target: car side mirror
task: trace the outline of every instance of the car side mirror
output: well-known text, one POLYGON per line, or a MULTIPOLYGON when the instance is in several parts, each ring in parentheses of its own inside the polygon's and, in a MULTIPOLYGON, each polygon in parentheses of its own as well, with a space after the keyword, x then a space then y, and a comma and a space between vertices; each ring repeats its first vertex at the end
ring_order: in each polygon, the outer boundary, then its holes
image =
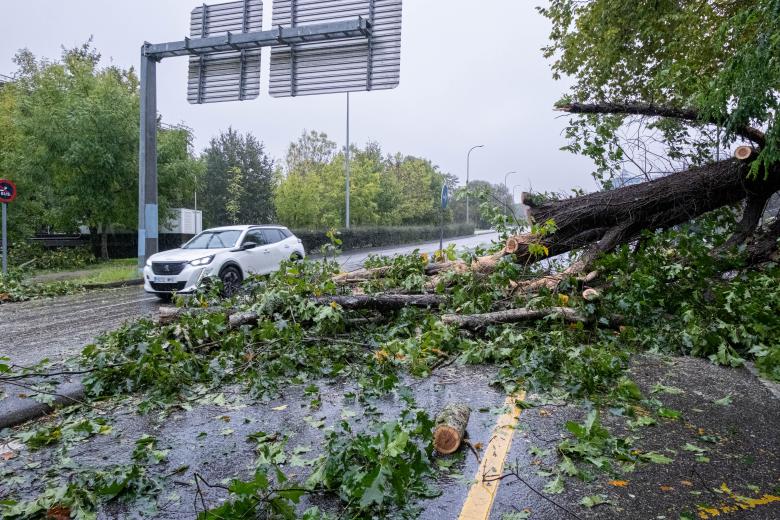
POLYGON ((260 245, 254 242, 246 242, 241 246, 241 250, 248 250, 253 249, 259 246, 260 245))

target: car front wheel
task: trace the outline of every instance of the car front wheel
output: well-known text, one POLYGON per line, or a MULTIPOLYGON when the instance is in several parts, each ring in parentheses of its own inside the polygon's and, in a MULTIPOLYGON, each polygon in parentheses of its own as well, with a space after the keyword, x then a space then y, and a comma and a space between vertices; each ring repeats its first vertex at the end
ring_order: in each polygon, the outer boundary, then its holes
POLYGON ((243 278, 239 269, 234 266, 226 266, 220 273, 220 278, 223 284, 223 292, 225 296, 231 296, 240 288, 243 278))

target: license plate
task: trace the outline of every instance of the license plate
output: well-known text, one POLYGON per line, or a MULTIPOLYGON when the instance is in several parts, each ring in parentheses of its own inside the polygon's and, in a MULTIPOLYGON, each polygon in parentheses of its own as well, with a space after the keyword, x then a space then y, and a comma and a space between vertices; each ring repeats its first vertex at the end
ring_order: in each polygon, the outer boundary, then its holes
POLYGON ((176 277, 170 276, 154 276, 153 281, 156 283, 173 283, 177 282, 176 277))

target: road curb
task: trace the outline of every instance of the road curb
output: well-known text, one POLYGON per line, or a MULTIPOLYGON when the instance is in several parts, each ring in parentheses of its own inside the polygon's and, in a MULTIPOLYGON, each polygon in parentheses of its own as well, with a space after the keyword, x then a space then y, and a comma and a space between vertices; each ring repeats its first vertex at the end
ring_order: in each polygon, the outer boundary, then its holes
POLYGON ((43 416, 53 411, 56 406, 76 404, 82 401, 85 395, 85 390, 80 381, 74 381, 57 386, 57 393, 51 405, 38 402, 29 397, 21 397, 9 393, 8 397, 0 401, 0 429, 12 427, 43 416))
POLYGON ((145 281, 141 278, 137 279, 121 281, 98 284, 84 284, 82 287, 87 290, 94 290, 125 287, 143 285, 145 281))

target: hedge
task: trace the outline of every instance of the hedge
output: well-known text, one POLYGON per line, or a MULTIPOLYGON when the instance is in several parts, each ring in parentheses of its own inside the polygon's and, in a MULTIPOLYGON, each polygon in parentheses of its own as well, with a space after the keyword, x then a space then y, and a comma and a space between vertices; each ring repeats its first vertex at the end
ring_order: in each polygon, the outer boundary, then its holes
MULTIPOLYGON (((438 240, 440 236, 440 226, 397 226, 395 227, 362 227, 338 230, 342 241, 340 249, 347 250, 408 244, 416 242, 433 241, 438 240)), ((329 243, 325 230, 299 230, 291 230, 302 241, 307 253, 313 254, 317 253, 322 245, 329 243)), ((445 225, 444 232, 445 238, 473 235, 475 230, 474 225, 460 224, 445 225)))
MULTIPOLYGON (((439 226, 398 226, 396 227, 363 227, 339 230, 342 250, 398 245, 439 240, 440 230, 439 226)), ((115 233, 108 236, 109 258, 131 258, 137 256, 137 235, 133 233, 115 233)), ((325 230, 292 230, 295 235, 302 240, 307 253, 318 254, 321 246, 329 242, 325 230)), ((177 248, 192 237, 192 235, 168 234, 159 234, 159 246, 161 251, 177 248)), ((76 240, 69 240, 67 245, 57 242, 57 246, 90 248, 99 255, 99 237, 84 236, 76 240)), ((474 235, 474 225, 459 224, 445 225, 444 234, 445 238, 474 235)), ((48 245, 46 238, 39 238, 36 242, 44 246, 48 245)))

